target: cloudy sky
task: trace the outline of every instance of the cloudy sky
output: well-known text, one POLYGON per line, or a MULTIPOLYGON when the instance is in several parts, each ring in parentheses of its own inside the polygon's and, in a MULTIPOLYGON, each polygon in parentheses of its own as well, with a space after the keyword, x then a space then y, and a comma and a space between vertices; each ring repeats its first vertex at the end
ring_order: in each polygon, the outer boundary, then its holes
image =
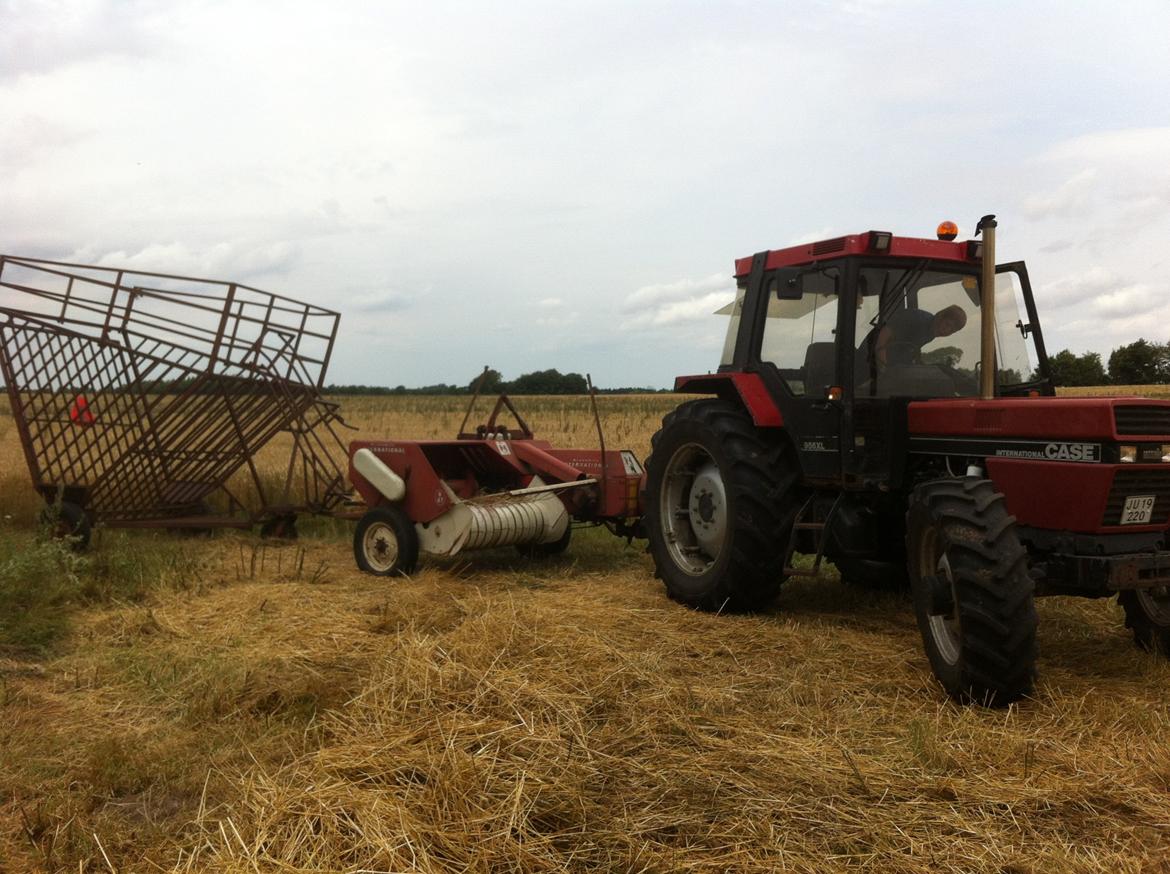
POLYGON ((759 250, 874 228, 930 237, 938 220, 951 217, 967 235, 980 214, 998 213, 1000 260, 1027 259, 1051 350, 1103 351, 1138 338, 1170 340, 1170 4, 1164 2, 929 3, 924 0, 831 0, 783 3, 611 2, 406 3, 111 0, 0 0, 0 251, 235 280, 336 308, 344 315, 331 381, 395 385, 467 381, 488 363, 510 377, 539 367, 592 373, 598 385, 665 385, 678 373, 703 372, 716 366, 726 319, 711 314, 732 295, 732 260, 759 250))

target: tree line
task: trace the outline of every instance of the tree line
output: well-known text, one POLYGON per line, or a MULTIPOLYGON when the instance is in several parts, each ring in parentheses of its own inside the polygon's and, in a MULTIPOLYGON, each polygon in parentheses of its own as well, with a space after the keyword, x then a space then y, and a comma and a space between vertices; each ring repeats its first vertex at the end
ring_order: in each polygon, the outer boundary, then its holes
MULTIPOLYGON (((466 395, 475 390, 478 382, 481 394, 538 395, 576 395, 588 393, 587 377, 575 372, 561 374, 556 368, 524 373, 512 380, 505 380, 499 371, 490 368, 464 384, 454 384, 442 383, 410 388, 400 385, 394 387, 358 385, 327 385, 324 390, 325 395, 466 395)), ((603 394, 650 393, 663 392, 668 390, 646 387, 629 386, 596 390, 603 394)))
POLYGON ((1059 386, 1092 386, 1109 384, 1122 385, 1145 385, 1170 383, 1170 343, 1159 343, 1141 339, 1113 350, 1109 357, 1107 365, 1103 363, 1100 353, 1088 352, 1078 355, 1066 349, 1049 357, 1049 365, 1053 383, 1059 386))

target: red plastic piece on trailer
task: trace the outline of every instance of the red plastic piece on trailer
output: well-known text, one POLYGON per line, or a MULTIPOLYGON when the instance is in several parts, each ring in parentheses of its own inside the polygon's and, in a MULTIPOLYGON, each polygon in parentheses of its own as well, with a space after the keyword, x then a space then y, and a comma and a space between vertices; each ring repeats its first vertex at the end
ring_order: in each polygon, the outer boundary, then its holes
POLYGON ((83 426, 93 424, 95 420, 94 414, 90 411, 86 397, 82 394, 78 394, 71 405, 70 410, 70 418, 72 422, 83 426))

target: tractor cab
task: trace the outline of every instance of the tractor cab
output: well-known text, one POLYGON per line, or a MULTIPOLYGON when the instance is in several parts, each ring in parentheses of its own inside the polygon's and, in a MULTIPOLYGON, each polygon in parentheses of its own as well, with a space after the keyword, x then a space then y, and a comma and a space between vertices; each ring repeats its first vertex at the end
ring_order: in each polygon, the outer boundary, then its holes
MULTIPOLYGON (((897 442, 904 435, 905 411, 910 400, 979 397, 984 366, 981 353, 982 242, 898 237, 886 232, 872 231, 764 253, 737 261, 737 299, 719 312, 730 316, 719 373, 757 373, 797 439, 797 449, 806 477, 887 482, 896 472, 897 442)), ((995 299, 995 396, 1053 395, 1040 327, 1023 262, 998 266, 995 299)))

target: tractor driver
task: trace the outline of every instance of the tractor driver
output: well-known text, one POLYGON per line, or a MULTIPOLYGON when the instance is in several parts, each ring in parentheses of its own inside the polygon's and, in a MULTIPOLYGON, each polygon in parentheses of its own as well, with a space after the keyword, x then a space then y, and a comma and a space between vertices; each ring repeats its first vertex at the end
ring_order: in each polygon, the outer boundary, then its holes
POLYGON ((874 379, 890 365, 919 363, 921 348, 933 340, 953 335, 964 328, 967 322, 967 315, 960 305, 951 305, 933 314, 923 309, 901 309, 892 314, 882 326, 870 332, 857 349, 857 385, 874 379))
POLYGON ((920 309, 901 309, 894 313, 880 329, 873 346, 874 359, 879 371, 891 364, 906 364, 917 363, 921 348, 932 340, 953 335, 966 326, 967 318, 965 311, 959 305, 951 305, 934 314, 920 309))

